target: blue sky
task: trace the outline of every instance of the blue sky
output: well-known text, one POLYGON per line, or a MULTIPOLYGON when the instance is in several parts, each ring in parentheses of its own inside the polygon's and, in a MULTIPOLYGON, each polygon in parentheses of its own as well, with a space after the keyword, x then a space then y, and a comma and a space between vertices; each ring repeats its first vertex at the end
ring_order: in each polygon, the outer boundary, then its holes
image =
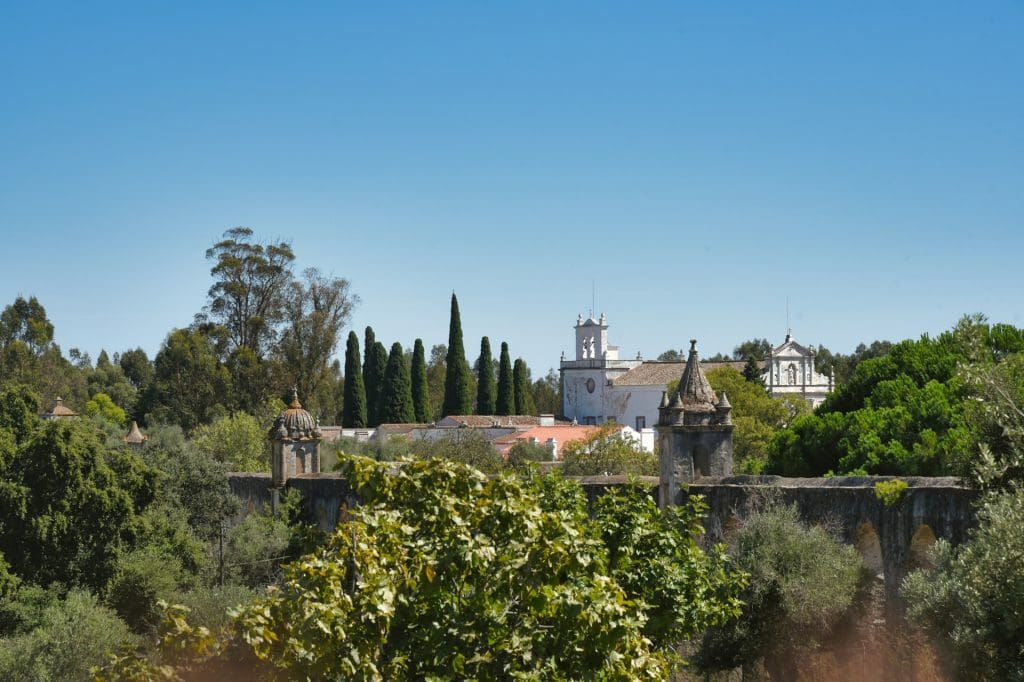
POLYGON ((0 230, 4 239, 0 305, 21 294, 38 296, 53 320, 61 347, 116 351, 140 345, 153 355, 170 328, 189 324, 211 284, 203 252, 229 227, 246 224, 263 237, 291 239, 300 268, 313 265, 348 279, 362 300, 352 322, 358 330, 371 323, 382 341, 446 342, 450 292, 458 292, 470 361, 484 333, 511 346, 539 374, 572 349, 575 316, 590 310, 592 290, 624 355, 652 357, 695 336, 707 355, 762 335, 779 342, 786 331, 786 297, 796 338, 848 353, 858 342, 938 333, 970 311, 1022 326, 1024 229, 1024 7, 1019 2, 697 3, 215 3, 52 3, 0 8, 0 230))

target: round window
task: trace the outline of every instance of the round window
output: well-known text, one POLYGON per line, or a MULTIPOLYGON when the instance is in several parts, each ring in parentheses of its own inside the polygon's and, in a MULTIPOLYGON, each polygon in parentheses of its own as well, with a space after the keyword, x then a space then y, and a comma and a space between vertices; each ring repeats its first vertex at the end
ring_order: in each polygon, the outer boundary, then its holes
POLYGON ((586 387, 588 392, 593 393, 596 386, 595 382, 593 378, 588 378, 586 382, 586 387))

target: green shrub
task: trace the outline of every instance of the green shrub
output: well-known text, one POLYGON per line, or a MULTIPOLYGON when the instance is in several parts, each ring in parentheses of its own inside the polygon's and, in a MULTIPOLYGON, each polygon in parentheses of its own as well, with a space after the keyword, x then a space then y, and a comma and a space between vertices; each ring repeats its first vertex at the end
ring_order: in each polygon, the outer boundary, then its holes
POLYGON ((907 482, 900 479, 877 482, 874 487, 876 498, 883 503, 887 508, 899 502, 908 486, 907 482))
POLYGON ((925 629, 940 644, 936 648, 951 669, 950 679, 979 680, 1024 680, 1024 615, 1021 610, 1024 603, 1024 537, 1024 491, 1018 489, 984 499, 978 511, 978 523, 967 542, 954 549, 948 542, 939 539, 930 555, 934 568, 915 571, 906 578, 903 588, 910 619, 925 629))
POLYGON ((750 666, 763 657, 773 679, 796 679, 794 665, 801 653, 817 645, 852 605, 863 576, 861 559, 854 547, 840 543, 820 526, 809 528, 801 523, 796 507, 772 507, 748 517, 730 541, 730 553, 740 567, 750 573, 749 585, 741 597, 745 603, 740 619, 722 628, 713 628, 705 633, 696 661, 698 668, 708 671, 750 666))
POLYGON ((189 609, 188 621, 193 625, 206 627, 212 632, 220 631, 230 622, 228 612, 231 608, 251 602, 256 595, 256 591, 245 586, 234 584, 228 584, 223 586, 201 587, 188 591, 178 592, 172 595, 167 602, 182 605, 189 609))
POLYGON ((119 560, 113 577, 108 585, 106 601, 135 632, 145 634, 153 632, 161 619, 161 612, 157 604, 158 600, 167 598, 178 589, 183 581, 184 575, 180 561, 154 547, 146 547, 126 554, 119 560))
POLYGON ((113 611, 101 605, 94 596, 85 591, 73 590, 66 598, 47 607, 42 613, 39 625, 30 631, 7 639, 0 639, 0 682, 52 681, 69 682, 91 680, 90 667, 102 665, 108 652, 137 643, 137 639, 113 611))

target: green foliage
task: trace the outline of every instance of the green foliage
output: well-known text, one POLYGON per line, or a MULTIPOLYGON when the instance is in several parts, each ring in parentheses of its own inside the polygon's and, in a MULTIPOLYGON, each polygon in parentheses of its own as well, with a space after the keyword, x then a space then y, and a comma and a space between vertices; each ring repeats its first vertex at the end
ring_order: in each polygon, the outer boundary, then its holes
POLYGON ((230 471, 269 471, 269 442, 262 426, 252 415, 238 412, 217 418, 213 423, 196 428, 192 435, 192 442, 199 451, 217 461, 225 464, 230 471))
POLYGON ((1024 535, 1019 531, 1024 525, 1024 493, 1019 488, 986 497, 978 510, 978 523, 967 542, 955 549, 942 539, 937 542, 931 554, 932 567, 914 572, 904 580, 903 591, 911 620, 922 626, 937 642, 936 650, 942 655, 957 680, 1018 680, 1024 678, 1024 617, 1021 607, 1024 602, 1024 535))
POLYGON ((121 353, 118 363, 124 376, 135 389, 141 391, 152 382, 154 374, 154 366, 143 349, 138 348, 121 353))
POLYGON ((376 412, 379 399, 380 383, 382 379, 385 365, 376 366, 374 348, 377 342, 372 326, 367 326, 364 331, 363 381, 367 408, 367 426, 374 426, 378 424, 376 412))
MULTIPOLYGON (((331 370, 331 359, 337 347, 342 328, 346 325, 359 298, 350 291, 350 283, 347 279, 326 277, 317 268, 308 268, 302 272, 302 281, 291 281, 284 289, 282 310, 285 326, 277 347, 277 354, 288 376, 308 403, 305 407, 312 413, 325 417, 334 410, 326 410, 318 398, 324 386, 333 382, 331 370)), ((329 423, 336 423, 332 415, 329 423)))
MULTIPOLYGON (((619 568, 620 576, 636 579, 635 595, 619 584, 609 568, 609 552, 599 528, 587 521, 582 494, 565 491, 570 483, 542 484, 537 479, 487 478, 469 469, 439 460, 409 463, 396 475, 364 461, 347 460, 344 472, 366 504, 355 509, 324 550, 288 567, 282 584, 238 613, 236 636, 288 677, 368 679, 664 679, 668 674, 668 651, 676 642, 651 639, 643 634, 653 615, 671 611, 673 616, 655 631, 689 635, 697 622, 718 622, 735 610, 735 576, 724 572, 719 555, 703 558, 690 533, 692 519, 666 521, 661 530, 674 534, 684 561, 645 568, 642 557, 619 568), (658 575, 675 570, 671 585, 700 592, 700 601, 649 606, 643 597, 655 595, 658 575)), ((618 526, 643 525, 657 509, 631 507, 627 513, 607 512, 618 526)), ((654 533, 624 539, 628 553, 648 557, 640 547, 662 539, 654 533)))
MULTIPOLYGON (((977 456, 971 458, 972 477, 982 489, 1002 489, 1024 480, 1024 353, 1005 354, 1001 362, 977 363, 966 368, 963 374, 970 390, 977 399, 967 403, 967 419, 977 427, 982 444, 977 456)), ((1010 333, 1002 330, 1003 336, 1010 333)))
POLYGON ((416 423, 430 423, 433 413, 431 405, 428 374, 425 359, 425 352, 422 340, 417 338, 414 344, 411 372, 411 381, 413 405, 416 423))
POLYGON ((796 679, 793 666, 801 654, 817 646, 852 605, 862 578, 861 561, 855 548, 839 543, 820 526, 808 528, 801 523, 796 507, 772 507, 749 516, 730 540, 730 552, 740 568, 750 573, 749 585, 741 596, 744 603, 741 618, 723 627, 712 628, 704 636, 696 662, 698 667, 705 670, 731 669, 764 658, 773 679, 796 679))
POLYGON ((499 365, 495 414, 504 416, 514 414, 516 406, 513 379, 513 367, 510 359, 509 348, 507 342, 502 342, 499 365))
POLYGON ((0 346, 6 347, 17 341, 24 343, 34 355, 39 355, 52 341, 54 333, 54 325, 48 320, 45 309, 34 295, 27 300, 19 295, 13 304, 6 306, 0 316, 0 346))
POLYGON ((514 398, 515 414, 524 415, 535 415, 536 411, 531 390, 530 372, 524 360, 518 357, 514 364, 513 371, 513 392, 514 398))
POLYGON ((546 462, 551 461, 551 449, 545 444, 539 443, 535 443, 525 440, 520 440, 509 449, 506 462, 512 468, 518 470, 526 469, 531 463, 546 462))
POLYGON ((411 382, 409 371, 409 367, 406 362, 402 346, 399 342, 395 342, 392 347, 388 359, 381 388, 381 407, 379 415, 382 423, 410 423, 414 421, 416 416, 413 408, 411 382))
POLYGON ((32 630, 7 639, 0 639, 0 680, 14 682, 59 680, 71 682, 91 680, 90 668, 102 663, 109 651, 134 644, 137 640, 114 612, 100 604, 94 596, 85 591, 71 590, 65 599, 46 607, 41 614, 39 624, 32 630))
MULTIPOLYGON (((95 397, 99 393, 108 397, 112 405, 127 413, 134 409, 138 398, 138 390, 128 379, 119 365, 111 362, 105 351, 101 351, 95 369, 88 373, 87 382, 89 394, 95 397)), ((127 423, 127 418, 119 422, 108 417, 107 420, 123 425, 127 423)), ((90 405, 86 403, 87 413, 90 405)))
POLYGON ((707 379, 716 392, 725 392, 733 408, 732 417, 734 424, 734 459, 736 472, 760 474, 768 458, 769 446, 776 432, 796 417, 810 412, 809 404, 797 396, 778 399, 770 397, 761 382, 748 380, 743 374, 730 367, 722 367, 707 372, 707 379))
MULTIPOLYGON (((30 387, 23 385, 8 385, 0 393, 0 430, 4 430, 10 433, 15 441, 21 443, 40 425, 39 415, 42 405, 38 396, 30 387)), ((0 459, 0 465, 4 460, 0 459)))
MULTIPOLYGON (((366 351, 366 360, 363 375, 367 400, 368 426, 375 427, 381 423, 381 400, 382 386, 387 364, 388 354, 382 343, 373 341, 366 351)), ((367 331, 367 339, 373 336, 372 331, 368 326, 367 331)))
POLYGON ((0 638, 28 633, 42 624, 44 614, 47 609, 59 603, 63 592, 59 585, 45 588, 30 582, 21 582, 16 587, 0 597, 0 638))
POLYGON ((969 393, 958 369, 978 355, 971 349, 971 339, 979 335, 988 336, 988 326, 966 318, 954 331, 945 333, 935 339, 925 336, 916 341, 904 341, 893 346, 887 355, 859 363, 848 383, 840 386, 814 414, 800 416, 776 435, 770 447, 769 472, 795 476, 821 475, 827 472, 892 475, 941 475, 966 473, 969 452, 979 436, 966 416, 969 393))
POLYGON ((220 363, 213 341, 198 330, 177 329, 170 333, 156 356, 154 364, 154 379, 144 399, 144 409, 155 421, 176 424, 188 432, 201 424, 209 423, 217 416, 224 413, 231 385, 231 378, 227 368, 220 363))
POLYGON ((893 506, 899 502, 908 486, 907 482, 900 479, 894 479, 887 481, 878 481, 874 486, 876 498, 880 501, 887 507, 893 506))
POLYGON ((700 497, 690 498, 686 506, 674 506, 659 510, 648 488, 637 485, 624 488, 613 488, 598 498, 594 506, 594 520, 608 553, 608 571, 629 597, 644 604, 647 618, 643 632, 658 648, 671 647, 714 625, 720 625, 739 615, 741 604, 737 593, 746 583, 745 577, 731 569, 724 546, 715 546, 706 554, 694 540, 705 532, 699 520, 707 507, 700 497))
POLYGON ((443 459, 458 462, 489 474, 498 473, 504 466, 504 460, 496 451, 493 444, 476 429, 455 429, 444 437, 429 441, 422 440, 410 443, 410 450, 421 459, 443 459))
POLYGON ((80 420, 54 420, 41 425, 18 449, 0 476, 0 508, 4 509, 3 522, 0 526, 0 550, 17 575, 28 576, 43 585, 59 582, 69 585, 82 585, 97 590, 103 587, 111 575, 119 547, 131 544, 138 530, 137 512, 153 501, 156 473, 130 452, 118 451, 106 452, 91 424, 80 420))
POLYGON ((238 499, 231 493, 227 479, 227 465, 199 452, 193 444, 186 440, 180 428, 176 426, 154 426, 149 429, 149 440, 141 455, 148 465, 160 471, 162 478, 158 491, 157 504, 162 507, 182 510, 186 515, 188 525, 199 538, 211 539, 219 534, 222 521, 234 515, 239 505, 238 499))
POLYGON ((276 324, 281 320, 285 289, 291 280, 291 265, 294 255, 288 243, 253 243, 253 230, 243 227, 236 227, 224 232, 224 238, 206 251, 206 258, 214 262, 211 272, 214 282, 208 291, 209 301, 207 308, 210 316, 221 323, 227 331, 232 348, 246 347, 252 350, 258 358, 263 359, 274 340, 276 324))
POLYGON ((225 562, 231 582, 254 588, 262 587, 272 583, 279 577, 281 564, 291 558, 288 551, 292 538, 292 531, 283 515, 276 516, 266 512, 248 514, 242 522, 229 530, 226 537, 225 550, 225 562))
POLYGON ((123 427, 127 425, 127 415, 124 409, 115 404, 111 398, 104 393, 96 393, 85 405, 85 412, 92 416, 97 416, 108 422, 123 427))
POLYGON ((497 391, 492 355, 488 337, 484 336, 481 340, 481 352, 476 362, 477 380, 477 391, 476 414, 483 415, 490 415, 495 414, 497 391))
POLYGON ((453 415, 466 415, 472 413, 473 401, 470 383, 470 371, 465 355, 461 322, 457 299, 453 291, 451 302, 451 312, 448 344, 447 349, 445 387, 444 399, 442 409, 442 416, 453 415))
POLYGON ((351 428, 365 427, 367 423, 367 401, 361 365, 358 338, 354 331, 350 331, 347 341, 345 360, 345 381, 342 425, 351 428))
POLYGON ((535 408, 538 414, 561 414, 562 410, 560 391, 560 378, 558 372, 550 368, 548 373, 535 381, 532 386, 532 392, 535 408))
POLYGON ((115 572, 106 590, 106 601, 135 633, 144 634, 154 631, 161 619, 162 613, 157 604, 158 600, 166 598, 175 592, 184 581, 184 574, 180 561, 152 547, 143 547, 119 558, 115 572))
POLYGON ((565 476, 584 476, 608 474, 658 475, 658 461, 654 454, 645 451, 636 443, 623 437, 621 429, 614 425, 607 425, 593 432, 587 437, 560 445, 560 458, 563 462, 562 471, 565 476))

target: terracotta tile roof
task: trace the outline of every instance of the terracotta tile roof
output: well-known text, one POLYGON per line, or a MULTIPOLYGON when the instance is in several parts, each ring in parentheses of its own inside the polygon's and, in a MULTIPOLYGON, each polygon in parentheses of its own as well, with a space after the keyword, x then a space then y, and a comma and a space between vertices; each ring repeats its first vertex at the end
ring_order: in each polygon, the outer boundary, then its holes
POLYGON ((132 444, 142 444, 148 440, 148 436, 142 434, 135 420, 133 419, 129 433, 122 439, 125 443, 132 444))
MULTIPOLYGON (((674 362, 644 361, 642 364, 612 380, 613 385, 620 386, 663 386, 674 380, 680 379, 685 368, 687 362, 674 362)), ((730 367, 740 372, 744 369, 746 361, 731 361, 715 362, 701 361, 701 368, 704 373, 724 367, 730 367)), ((762 368, 766 365, 762 362, 762 368)))
POLYGON ((41 414, 44 418, 65 417, 74 417, 79 415, 69 408, 65 406, 63 401, 60 397, 56 398, 54 406, 49 410, 41 414))
MULTIPOLYGON (((494 442, 499 452, 506 453, 515 443, 536 438, 542 445, 547 443, 548 439, 552 438, 556 440, 559 452, 566 443, 584 439, 601 429, 608 426, 558 425, 554 426, 539 426, 523 431, 519 431, 498 438, 494 442)), ((623 425, 619 425, 617 430, 622 430, 623 425)))
POLYGON ((407 434, 412 431, 420 429, 429 429, 434 425, 427 423, 390 423, 388 424, 382 424, 376 427, 376 433, 382 436, 386 435, 390 436, 395 435, 407 434))
MULTIPOLYGON (((473 428, 491 428, 495 426, 505 427, 510 426, 518 428, 537 426, 540 422, 540 417, 531 415, 511 415, 507 416, 489 415, 451 415, 443 418, 437 423, 437 427, 452 427, 465 426, 473 428)), ((567 424, 568 422, 559 420, 555 423, 567 424)))

